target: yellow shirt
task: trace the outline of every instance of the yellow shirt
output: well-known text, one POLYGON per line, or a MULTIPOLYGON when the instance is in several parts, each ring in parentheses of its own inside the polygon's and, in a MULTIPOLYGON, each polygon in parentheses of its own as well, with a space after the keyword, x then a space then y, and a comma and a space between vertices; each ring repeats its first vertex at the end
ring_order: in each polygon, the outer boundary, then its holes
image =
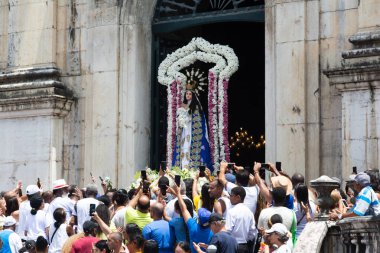
POLYGON ((195 196, 193 200, 194 202, 194 207, 196 214, 198 211, 198 209, 202 207, 202 202, 201 197, 202 196, 199 195, 195 196))
MULTIPOLYGON (((108 240, 107 236, 103 233, 105 232, 100 232, 102 233, 99 233, 95 236, 101 240, 108 240)), ((111 221, 109 226, 111 231, 113 232, 117 232, 117 229, 114 223, 114 222, 111 221)))
POLYGON ((142 230, 145 226, 153 221, 154 220, 150 217, 150 213, 143 213, 129 206, 126 208, 125 220, 126 224, 130 223, 134 223, 139 226, 140 229, 142 230))

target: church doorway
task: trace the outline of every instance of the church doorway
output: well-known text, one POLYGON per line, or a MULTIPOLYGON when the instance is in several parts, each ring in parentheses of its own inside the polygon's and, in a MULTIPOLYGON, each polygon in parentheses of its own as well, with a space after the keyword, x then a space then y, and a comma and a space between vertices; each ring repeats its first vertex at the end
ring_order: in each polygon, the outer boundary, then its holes
MULTIPOLYGON (((239 70, 231 77, 228 90, 229 102, 229 120, 228 124, 229 132, 231 161, 244 166, 252 166, 253 161, 265 161, 265 43, 264 20, 257 19, 252 22, 245 20, 231 22, 227 17, 225 23, 220 16, 218 22, 208 22, 204 24, 182 26, 177 22, 178 29, 167 29, 161 26, 157 29, 152 28, 154 32, 152 83, 152 127, 151 150, 151 167, 157 168, 159 161, 166 160, 166 141, 167 121, 166 117, 167 107, 167 96, 166 87, 159 84, 157 80, 157 68, 168 54, 189 43, 193 37, 201 37, 213 44, 227 45, 233 49, 239 60, 239 70)), ((196 62, 193 66, 206 72, 213 65, 200 62, 196 62)), ((207 115, 207 92, 200 95, 201 104, 207 115)))

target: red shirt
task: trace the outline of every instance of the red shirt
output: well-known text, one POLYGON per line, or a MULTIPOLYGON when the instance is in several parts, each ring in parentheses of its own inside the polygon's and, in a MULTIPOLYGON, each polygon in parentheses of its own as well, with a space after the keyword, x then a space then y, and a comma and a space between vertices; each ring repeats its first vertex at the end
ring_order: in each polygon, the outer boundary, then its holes
POLYGON ((71 253, 91 253, 93 244, 95 244, 99 239, 95 237, 88 236, 86 237, 80 238, 80 239, 74 242, 72 246, 71 253))

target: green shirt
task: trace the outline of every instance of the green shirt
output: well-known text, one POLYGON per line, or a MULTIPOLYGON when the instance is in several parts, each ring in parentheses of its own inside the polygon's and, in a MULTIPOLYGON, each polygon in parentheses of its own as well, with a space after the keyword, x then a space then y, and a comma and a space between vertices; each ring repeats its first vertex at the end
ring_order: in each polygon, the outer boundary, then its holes
POLYGON ((133 223, 134 223, 139 226, 140 229, 142 230, 145 226, 153 221, 154 220, 150 217, 150 213, 143 213, 129 206, 126 208, 125 219, 126 224, 133 223))

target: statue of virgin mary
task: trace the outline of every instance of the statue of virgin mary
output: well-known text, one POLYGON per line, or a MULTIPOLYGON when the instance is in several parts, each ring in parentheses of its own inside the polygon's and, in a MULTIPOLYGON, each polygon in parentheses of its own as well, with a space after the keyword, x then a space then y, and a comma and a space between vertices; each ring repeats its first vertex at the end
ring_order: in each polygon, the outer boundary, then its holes
POLYGON ((177 122, 175 146, 173 153, 172 166, 174 166, 189 169, 198 169, 199 166, 203 165, 212 170, 212 166, 206 119, 200 102, 197 95, 199 89, 201 91, 200 82, 202 78, 196 81, 194 77, 200 77, 201 74, 197 75, 198 71, 194 74, 194 70, 192 70, 189 81, 186 86, 186 91, 183 98, 183 102, 181 106, 177 111, 177 122))

